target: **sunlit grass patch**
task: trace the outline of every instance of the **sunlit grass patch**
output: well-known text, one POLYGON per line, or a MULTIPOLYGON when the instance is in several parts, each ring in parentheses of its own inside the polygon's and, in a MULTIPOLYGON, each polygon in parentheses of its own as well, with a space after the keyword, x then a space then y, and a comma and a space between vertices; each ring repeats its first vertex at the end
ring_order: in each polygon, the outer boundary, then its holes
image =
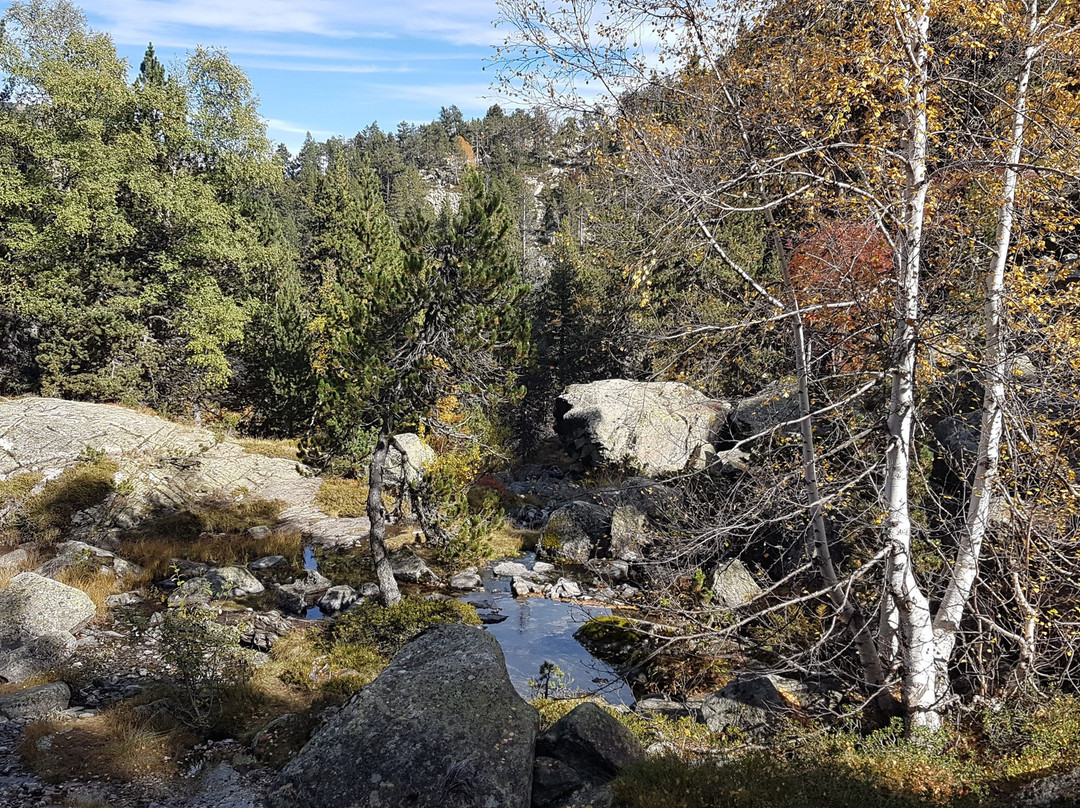
POLYGON ((325 513, 332 518, 345 517, 357 517, 366 515, 368 488, 366 481, 341 478, 324 478, 315 497, 315 504, 325 513))
POLYGON ((250 453, 273 458, 280 458, 295 461, 299 460, 297 440, 291 439, 234 438, 233 438, 231 442, 235 443, 250 453))
POLYGON ((99 612, 106 608, 106 599, 111 595, 124 591, 123 583, 111 572, 94 569, 89 569, 81 565, 76 565, 60 571, 54 577, 58 582, 81 590, 91 598, 99 612))

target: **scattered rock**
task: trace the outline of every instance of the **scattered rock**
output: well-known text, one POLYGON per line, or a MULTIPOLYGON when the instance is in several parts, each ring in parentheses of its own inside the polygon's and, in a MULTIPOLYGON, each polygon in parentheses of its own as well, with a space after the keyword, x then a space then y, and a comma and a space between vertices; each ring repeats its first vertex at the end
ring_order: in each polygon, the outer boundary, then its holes
POLYGON ((620 506, 615 508, 611 521, 610 534, 610 539, 605 549, 608 557, 627 561, 640 560, 642 547, 649 541, 646 528, 646 515, 633 506, 620 506))
POLYGON ((481 577, 475 572, 463 572, 453 575, 449 580, 449 586, 453 589, 467 591, 474 590, 482 588, 483 584, 481 577))
POLYGON ((700 445, 714 440, 730 408, 726 403, 709 399, 701 393, 685 385, 672 382, 650 383, 612 379, 586 384, 571 385, 555 402, 555 427, 569 454, 586 469, 601 464, 630 466, 648 475, 673 473, 685 469, 700 445))
POLYGON ((115 608, 128 606, 143 602, 144 598, 137 591, 130 591, 113 595, 107 596, 105 601, 108 608, 115 608))
POLYGON ((586 785, 601 785, 614 779, 622 768, 645 757, 644 750, 629 730, 599 706, 591 702, 585 702, 568 713, 538 739, 536 749, 538 755, 557 759, 572 767, 586 785))
POLYGON ((492 570, 494 575, 502 577, 529 577, 532 573, 525 565, 518 562, 514 562, 502 561, 495 565, 492 570))
POLYGON ((120 577, 134 576, 142 571, 138 566, 118 557, 114 553, 80 541, 67 541, 58 545, 56 556, 38 567, 37 572, 45 577, 54 577, 63 571, 74 567, 87 568, 104 573, 110 573, 120 577))
POLYGON ((736 728, 757 740, 765 741, 772 736, 783 719, 795 713, 810 710, 823 713, 834 710, 843 698, 842 694, 827 687, 805 682, 801 682, 774 674, 743 673, 737 676, 721 690, 706 697, 701 705, 702 719, 711 731, 722 734, 728 727, 736 728))
POLYGON ((547 592, 548 597, 552 599, 573 599, 581 597, 582 593, 581 587, 576 583, 566 578, 559 578, 550 588, 547 592))
POLYGON ((530 504, 526 504, 514 510, 508 515, 508 519, 512 527, 521 530, 536 530, 542 528, 547 520, 547 514, 540 507, 530 504))
POLYGON ((543 558, 562 559, 576 563, 583 563, 593 556, 595 549, 607 538, 611 522, 611 511, 603 506, 588 502, 575 501, 561 507, 552 513, 544 530, 537 549, 538 555, 543 558))
POLYGON ((260 593, 264 591, 264 585, 244 567, 230 566, 208 570, 203 576, 185 581, 178 586, 170 595, 167 602, 170 607, 186 604, 206 603, 211 601, 238 598, 260 593))
POLYGON ((240 616, 240 623, 243 627, 243 632, 240 637, 240 643, 261 652, 269 652, 277 640, 289 633, 293 628, 292 624, 279 612, 273 610, 265 613, 248 613, 240 616))
POLYGON ((533 563, 532 573, 539 575, 545 575, 554 572, 556 568, 554 564, 542 561, 537 561, 533 563))
POLYGON ((286 562, 285 557, 280 555, 273 555, 255 559, 247 564, 249 570, 260 571, 272 568, 280 565, 286 562))
POLYGON ((552 757, 537 756, 534 761, 533 774, 532 808, 555 808, 561 805, 562 800, 583 786, 584 782, 574 769, 562 761, 552 757))
POLYGON ((27 565, 30 560, 30 555, 26 549, 18 548, 0 556, 0 569, 16 569, 23 565, 27 565))
POLYGON ((543 592, 542 587, 524 577, 518 576, 513 578, 511 585, 511 591, 515 597, 524 597, 530 594, 538 594, 543 592))
POLYGON ((636 700, 633 708, 634 712, 659 715, 672 720, 687 717, 698 718, 701 713, 701 702, 681 702, 661 697, 648 697, 636 700))
POLYGON ((1029 784, 1016 795, 1017 804, 1034 808, 1066 808, 1077 805, 1080 800, 1080 767, 1067 772, 1041 778, 1029 784))
POLYGON ((0 591, 0 643, 59 632, 71 632, 90 620, 96 611, 93 601, 82 591, 32 572, 24 572, 12 578, 7 588, 0 591))
POLYGON ((412 583, 439 583, 439 579, 423 560, 416 555, 407 545, 396 552, 390 554, 390 560, 393 571, 394 577, 399 580, 412 583))
POLYGON ((708 588, 713 594, 713 603, 728 609, 735 609, 761 595, 763 591, 741 561, 736 558, 722 562, 708 577, 708 588))
POLYGON ((390 446, 384 466, 384 479, 387 484, 400 487, 407 482, 411 484, 419 483, 424 469, 432 464, 436 458, 436 452, 423 441, 416 433, 404 433, 393 436, 406 452, 407 464, 396 447, 390 446))
POLYGON ((9 719, 40 719, 64 710, 68 708, 71 696, 70 688, 64 682, 54 682, 6 694, 0 695, 0 716, 9 719))
POLYGON ((272 534, 272 530, 269 526, 263 525, 250 527, 247 531, 247 534, 254 539, 263 539, 267 538, 272 534))
POLYGON ((368 582, 361 584, 358 591, 360 598, 367 599, 380 597, 381 591, 377 583, 368 582))
POLYGON ((618 559, 606 559, 594 558, 589 560, 585 564, 585 568, 594 574, 609 581, 616 582, 626 581, 629 576, 629 566, 628 562, 618 559))
POLYGON ((493 636, 479 629, 461 625, 444 625, 425 631, 399 652, 386 670, 327 720, 298 755, 280 771, 268 800, 272 808, 342 808, 346 806, 415 806, 419 808, 527 808, 531 791, 533 753, 538 717, 536 711, 517 694, 507 674, 501 649, 493 636))
POLYGON ((728 414, 726 427, 728 438, 737 441, 745 440, 767 432, 781 424, 787 424, 782 428, 784 432, 797 432, 800 415, 797 387, 794 383, 774 383, 765 388, 762 392, 754 396, 740 400, 728 414))
POLYGON ((357 593, 351 586, 343 585, 330 587, 318 602, 318 606, 325 612, 333 612, 345 610, 357 601, 357 593))
POLYGON ((32 676, 53 671, 72 656, 77 646, 77 641, 70 632, 57 631, 46 633, 26 639, 10 641, 0 643, 0 681, 17 683, 24 681, 32 676))

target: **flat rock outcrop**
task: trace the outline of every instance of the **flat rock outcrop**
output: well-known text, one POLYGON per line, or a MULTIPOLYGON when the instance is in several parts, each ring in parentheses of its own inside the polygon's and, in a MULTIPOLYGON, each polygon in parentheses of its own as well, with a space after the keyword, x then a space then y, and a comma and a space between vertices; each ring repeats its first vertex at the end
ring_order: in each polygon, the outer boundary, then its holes
POLYGON ((432 627, 403 648, 381 675, 334 714, 277 777, 269 798, 271 808, 344 808, 414 806, 418 808, 528 808, 538 717, 536 710, 521 699, 508 678, 502 651, 494 637, 480 629, 460 625, 432 627))
POLYGON ((705 444, 711 445, 724 425, 730 407, 727 403, 709 398, 689 386, 673 382, 639 382, 620 379, 611 379, 584 384, 571 385, 556 401, 555 417, 556 429, 571 456, 585 468, 606 464, 627 467, 647 475, 671 474, 687 468, 705 444))

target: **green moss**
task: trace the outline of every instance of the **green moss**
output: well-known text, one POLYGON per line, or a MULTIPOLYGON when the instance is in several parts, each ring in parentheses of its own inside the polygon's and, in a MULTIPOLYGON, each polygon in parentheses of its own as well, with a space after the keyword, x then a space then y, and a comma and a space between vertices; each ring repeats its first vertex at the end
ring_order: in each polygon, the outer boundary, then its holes
POLYGON ((394 606, 386 607, 369 601, 339 617, 331 629, 330 637, 333 644, 355 644, 374 649, 383 655, 390 656, 424 629, 434 625, 452 623, 464 623, 470 625, 479 625, 480 621, 475 608, 455 600, 424 600, 407 596, 394 606))
POLYGON ((545 530, 542 534, 538 545, 546 551, 556 552, 562 549, 563 543, 560 537, 553 530, 545 530))

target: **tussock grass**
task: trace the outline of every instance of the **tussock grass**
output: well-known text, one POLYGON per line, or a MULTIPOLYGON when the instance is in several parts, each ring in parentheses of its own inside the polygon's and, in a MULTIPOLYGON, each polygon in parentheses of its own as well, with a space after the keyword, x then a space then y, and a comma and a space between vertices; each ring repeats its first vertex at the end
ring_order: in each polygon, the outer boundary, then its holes
POLYGON ((235 443, 250 453, 268 457, 285 459, 295 461, 299 461, 298 446, 297 441, 292 439, 231 438, 231 442, 235 443))
POLYGON ((98 459, 90 462, 79 463, 64 470, 60 476, 46 483, 42 492, 29 498, 25 504, 25 517, 28 527, 38 540, 54 531, 62 532, 69 528, 73 514, 102 503, 115 489, 113 480, 119 466, 111 460, 98 459))
POLYGON ((189 731, 171 724, 164 715, 143 716, 131 706, 119 705, 91 718, 72 721, 45 720, 30 724, 24 730, 20 752, 38 776, 50 782, 97 778, 127 782, 154 775, 178 775, 177 760, 185 747, 192 745, 195 739, 189 731))
POLYGON ((77 565, 62 570, 55 575, 55 580, 66 585, 73 587, 82 591, 90 597, 99 612, 106 610, 106 597, 125 591, 121 581, 111 572, 104 572, 99 569, 88 569, 77 565))
POLYGON ((324 478, 315 497, 315 504, 325 513, 332 518, 345 517, 357 517, 366 515, 366 510, 368 491, 368 484, 364 481, 341 478, 324 478))
POLYGON ((256 500, 228 501, 206 500, 182 511, 150 521, 127 536, 120 544, 118 555, 136 562, 144 568, 144 580, 156 580, 168 575, 170 558, 183 558, 217 566, 243 563, 267 555, 282 555, 295 564, 301 563, 303 551, 302 537, 298 531, 274 530, 267 537, 257 538, 245 532, 251 527, 275 524, 283 506, 279 501, 256 500))

